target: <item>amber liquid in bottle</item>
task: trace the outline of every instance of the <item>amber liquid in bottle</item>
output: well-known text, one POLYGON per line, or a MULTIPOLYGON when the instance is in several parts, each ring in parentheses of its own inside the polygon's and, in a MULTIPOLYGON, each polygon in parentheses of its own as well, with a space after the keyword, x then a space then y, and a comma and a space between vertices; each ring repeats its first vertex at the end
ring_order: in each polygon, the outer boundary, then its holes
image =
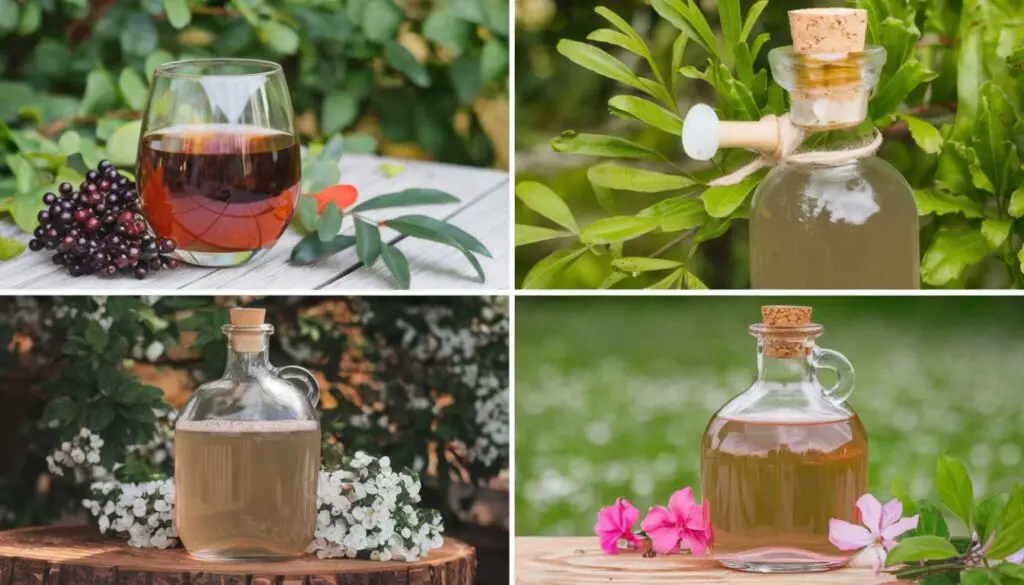
POLYGON ((701 493, 709 502, 714 533, 713 554, 718 561, 729 567, 756 571, 825 570, 845 565, 853 553, 840 551, 828 541, 829 519, 837 518, 856 523, 855 501, 866 491, 867 463, 867 438, 860 420, 854 414, 851 418, 817 421, 798 413, 792 416, 781 412, 771 415, 759 415, 756 420, 741 420, 719 417, 712 418, 702 443, 701 493))

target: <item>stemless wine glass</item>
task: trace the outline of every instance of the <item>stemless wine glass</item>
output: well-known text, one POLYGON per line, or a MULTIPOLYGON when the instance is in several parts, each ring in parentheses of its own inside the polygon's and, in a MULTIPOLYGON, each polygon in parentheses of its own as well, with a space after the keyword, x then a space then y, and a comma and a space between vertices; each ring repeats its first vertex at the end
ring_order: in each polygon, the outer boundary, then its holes
POLYGON ((156 69, 144 117, 139 150, 137 174, 143 211, 158 237, 174 239, 177 246, 174 253, 181 261, 202 266, 235 266, 259 257, 276 243, 288 225, 297 204, 300 191, 301 161, 294 129, 292 105, 281 66, 273 62, 245 59, 201 59, 165 63, 156 69))

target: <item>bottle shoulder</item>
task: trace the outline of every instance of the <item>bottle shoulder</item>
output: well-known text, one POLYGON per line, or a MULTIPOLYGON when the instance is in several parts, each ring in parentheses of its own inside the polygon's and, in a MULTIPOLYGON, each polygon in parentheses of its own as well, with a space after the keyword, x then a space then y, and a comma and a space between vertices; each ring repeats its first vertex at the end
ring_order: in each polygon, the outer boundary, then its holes
POLYGON ((716 412, 715 417, 763 423, 816 423, 842 420, 857 416, 848 402, 835 402, 826 397, 824 391, 817 383, 810 381, 788 384, 776 384, 755 381, 750 387, 730 400, 716 412))
POLYGON ((268 374, 249 376, 225 377, 206 382, 195 389, 182 409, 179 420, 199 421, 205 420, 274 421, 301 420, 306 421, 317 421, 316 411, 301 390, 283 379, 268 374))

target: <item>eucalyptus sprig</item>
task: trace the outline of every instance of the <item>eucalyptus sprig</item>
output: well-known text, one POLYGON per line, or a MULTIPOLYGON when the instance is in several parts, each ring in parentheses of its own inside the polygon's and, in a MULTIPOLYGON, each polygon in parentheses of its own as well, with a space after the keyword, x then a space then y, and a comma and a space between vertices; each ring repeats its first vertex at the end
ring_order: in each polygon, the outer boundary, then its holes
POLYGON ((901 500, 906 514, 919 514, 918 526, 897 544, 886 556, 887 572, 901 579, 923 580, 928 585, 951 585, 957 583, 968 585, 1024 585, 1024 568, 1017 557, 1024 548, 1024 484, 1016 483, 1008 493, 993 493, 977 501, 973 485, 963 462, 944 455, 939 457, 936 468, 936 487, 942 507, 964 524, 968 536, 952 536, 942 510, 927 500, 915 502, 899 487, 893 489, 901 500))

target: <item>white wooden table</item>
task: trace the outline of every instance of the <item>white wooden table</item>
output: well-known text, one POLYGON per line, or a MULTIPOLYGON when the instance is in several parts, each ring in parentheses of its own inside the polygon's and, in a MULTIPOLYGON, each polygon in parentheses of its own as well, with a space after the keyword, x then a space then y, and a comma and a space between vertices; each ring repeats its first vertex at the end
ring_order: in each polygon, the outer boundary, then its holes
MULTIPOLYGON (((441 292, 474 289, 495 291, 509 288, 510 254, 510 215, 509 174, 497 170, 367 156, 345 155, 342 160, 342 183, 356 185, 360 202, 379 195, 416 187, 441 189, 461 199, 458 204, 413 206, 365 212, 370 218, 381 219, 409 214, 420 214, 446 220, 478 238, 492 254, 492 258, 477 256, 487 277, 485 283, 478 282, 474 269, 460 252, 444 245, 407 237, 386 227, 381 230, 384 241, 398 247, 409 260, 412 290, 441 292), (385 163, 402 164, 406 169, 392 177, 387 177, 380 168, 385 163)), ((212 269, 184 265, 174 271, 160 270, 139 281, 126 274, 110 278, 93 275, 71 278, 64 268, 53 265, 50 251, 36 252, 26 251, 14 259, 0 263, 0 288, 75 292, 99 289, 147 292, 172 289, 187 289, 197 291, 280 291, 321 289, 334 291, 393 290, 397 287, 381 260, 369 268, 359 262, 354 246, 308 265, 296 266, 288 262, 291 251, 302 236, 290 228, 279 242, 265 255, 252 263, 236 267, 212 269)), ((32 236, 20 231, 9 218, 0 222, 0 234, 27 242, 32 236)), ((353 234, 353 226, 347 219, 341 233, 353 234)))

